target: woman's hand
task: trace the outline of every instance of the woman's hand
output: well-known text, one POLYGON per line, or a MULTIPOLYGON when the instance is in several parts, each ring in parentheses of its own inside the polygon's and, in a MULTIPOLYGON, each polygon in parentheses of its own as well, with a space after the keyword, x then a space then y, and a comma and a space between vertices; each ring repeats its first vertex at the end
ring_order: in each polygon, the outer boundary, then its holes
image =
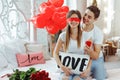
POLYGON ((80 76, 81 78, 85 78, 88 77, 89 73, 90 73, 90 69, 87 69, 81 73, 80 76))
POLYGON ((63 73, 67 74, 65 75, 68 76, 73 73, 70 71, 70 68, 66 67, 63 65, 59 67, 65 72, 63 73))

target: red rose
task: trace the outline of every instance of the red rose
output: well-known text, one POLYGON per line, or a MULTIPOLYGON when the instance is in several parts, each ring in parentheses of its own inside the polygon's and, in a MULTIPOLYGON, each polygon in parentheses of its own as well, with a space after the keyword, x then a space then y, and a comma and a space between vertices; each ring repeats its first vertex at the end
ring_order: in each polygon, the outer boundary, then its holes
POLYGON ((90 40, 88 40, 84 43, 89 47, 90 47, 92 43, 90 40))
POLYGON ((40 71, 39 71, 35 73, 31 74, 30 79, 31 80, 50 80, 52 79, 48 77, 49 75, 49 73, 44 70, 40 71))
POLYGON ((45 76, 48 77, 49 75, 48 71, 47 73, 46 71, 45 76))

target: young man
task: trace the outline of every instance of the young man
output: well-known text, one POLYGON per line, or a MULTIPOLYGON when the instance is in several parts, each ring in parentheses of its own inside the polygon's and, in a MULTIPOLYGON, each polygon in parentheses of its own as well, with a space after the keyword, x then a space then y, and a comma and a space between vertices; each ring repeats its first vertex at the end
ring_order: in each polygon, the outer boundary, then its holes
POLYGON ((93 43, 92 48, 90 48, 87 46, 85 46, 84 51, 85 49, 85 53, 89 54, 92 60, 92 62, 91 71, 94 78, 96 78, 96 80, 105 80, 105 72, 104 63, 103 54, 101 50, 101 46, 103 42, 103 35, 101 30, 95 25, 94 24, 94 23, 98 18, 100 14, 100 10, 95 6, 91 6, 87 7, 87 8, 83 17, 83 21, 81 27, 81 28, 83 32, 84 41, 85 40, 89 40, 89 38, 92 42, 93 43))

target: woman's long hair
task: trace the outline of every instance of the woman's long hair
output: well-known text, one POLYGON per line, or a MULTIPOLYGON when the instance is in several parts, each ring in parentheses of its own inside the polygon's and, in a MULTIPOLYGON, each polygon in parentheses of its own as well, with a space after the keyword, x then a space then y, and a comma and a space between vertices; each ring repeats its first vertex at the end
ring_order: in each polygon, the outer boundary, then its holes
MULTIPOLYGON (((69 44, 70 40, 70 36, 71 30, 70 29, 70 25, 67 25, 66 32, 66 36, 65 47, 65 51, 67 51, 69 44)), ((78 31, 77 36, 78 34, 77 39, 77 47, 79 48, 81 44, 81 40, 82 32, 80 28, 80 23, 78 26, 78 31)), ((78 17, 81 21, 81 15, 79 11, 77 10, 73 10, 69 11, 67 15, 67 19, 70 18, 72 14, 77 14, 78 17)))

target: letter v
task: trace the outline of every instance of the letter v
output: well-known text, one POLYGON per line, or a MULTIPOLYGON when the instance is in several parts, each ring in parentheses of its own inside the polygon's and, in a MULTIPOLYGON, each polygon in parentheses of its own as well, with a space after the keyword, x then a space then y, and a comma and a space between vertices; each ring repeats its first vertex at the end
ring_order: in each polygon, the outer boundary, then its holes
POLYGON ((71 63, 72 69, 75 69, 80 61, 80 58, 77 58, 77 61, 75 63, 75 59, 76 58, 72 57, 72 65, 71 63))

